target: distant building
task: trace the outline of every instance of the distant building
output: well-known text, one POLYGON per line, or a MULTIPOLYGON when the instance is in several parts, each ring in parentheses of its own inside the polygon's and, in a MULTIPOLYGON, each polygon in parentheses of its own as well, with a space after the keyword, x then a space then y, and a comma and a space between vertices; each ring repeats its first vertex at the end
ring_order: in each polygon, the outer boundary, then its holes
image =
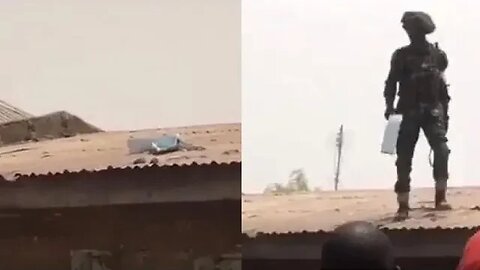
POLYGON ((27 119, 32 117, 34 116, 14 106, 9 104, 4 101, 0 100, 0 125, 5 123, 22 120, 27 119))
POLYGON ((102 132, 102 130, 86 122, 80 118, 67 112, 63 111, 56 112, 40 116, 33 116, 0 100, 0 145, 7 145, 16 144, 31 141, 49 140, 59 138, 69 137, 81 134, 86 134, 102 132))

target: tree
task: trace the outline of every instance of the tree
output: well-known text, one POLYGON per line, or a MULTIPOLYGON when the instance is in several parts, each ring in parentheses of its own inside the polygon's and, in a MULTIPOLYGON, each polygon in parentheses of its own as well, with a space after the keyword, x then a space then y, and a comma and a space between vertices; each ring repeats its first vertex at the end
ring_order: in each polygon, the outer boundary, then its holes
POLYGON ((288 180, 286 185, 281 185, 283 184, 277 183, 270 184, 264 189, 264 194, 286 194, 298 192, 309 192, 310 190, 308 185, 308 181, 303 170, 304 169, 296 169, 291 172, 288 180))
POLYGON ((289 178, 287 185, 287 189, 297 192, 306 192, 310 191, 309 187, 308 186, 308 181, 303 170, 304 169, 296 169, 291 172, 289 178))

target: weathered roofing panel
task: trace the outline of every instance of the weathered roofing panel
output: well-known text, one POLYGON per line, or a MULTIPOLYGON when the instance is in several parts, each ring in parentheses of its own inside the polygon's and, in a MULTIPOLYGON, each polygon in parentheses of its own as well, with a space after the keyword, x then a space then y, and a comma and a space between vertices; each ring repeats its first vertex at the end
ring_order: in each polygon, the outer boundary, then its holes
POLYGON ((440 228, 444 229, 473 228, 480 226, 480 188, 449 188, 448 197, 454 209, 450 211, 434 211, 433 206, 433 199, 434 193, 433 189, 415 189, 411 195, 411 208, 410 219, 402 222, 394 222, 393 217, 396 210, 396 201, 394 191, 356 191, 324 192, 305 194, 275 196, 271 195, 245 195, 242 199, 242 230, 246 235, 267 234, 310 233, 333 230, 337 226, 348 221, 361 220, 369 221, 383 228, 391 230, 416 229, 427 229, 440 228))
POLYGON ((42 174, 85 171, 93 171, 111 168, 119 168, 157 165, 162 166, 241 162, 241 124, 224 124, 216 125, 136 131, 96 133, 46 141, 34 142, 4 147, 0 147, 0 175, 7 179, 13 179, 17 175, 42 174), (153 155, 146 153, 130 154, 126 142, 131 138, 155 138, 166 134, 179 134, 181 139, 186 143, 203 148, 198 150, 182 151, 159 155, 153 155))
POLYGON ((0 124, 21 120, 33 117, 32 115, 26 112, 7 103, 1 100, 0 101, 0 124))

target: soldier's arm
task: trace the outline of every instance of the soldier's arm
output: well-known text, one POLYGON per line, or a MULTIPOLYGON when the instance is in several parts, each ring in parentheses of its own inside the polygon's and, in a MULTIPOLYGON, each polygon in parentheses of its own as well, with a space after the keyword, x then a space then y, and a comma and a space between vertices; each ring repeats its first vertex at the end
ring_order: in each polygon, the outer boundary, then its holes
POLYGON ((400 79, 401 66, 400 59, 400 51, 398 48, 393 54, 391 58, 390 68, 387 79, 385 82, 384 95, 387 110, 388 109, 393 109, 395 98, 397 91, 397 85, 400 79))
POLYGON ((440 50, 439 57, 440 55, 439 64, 439 68, 441 72, 444 72, 447 68, 449 63, 447 55, 444 51, 440 50))
POLYGON ((437 51, 438 55, 438 60, 437 64, 440 71, 440 72, 444 72, 448 66, 449 63, 448 60, 447 54, 441 49, 439 47, 438 43, 435 43, 434 45, 437 51))
MULTIPOLYGON (((440 72, 442 72, 442 76, 443 78, 443 74, 447 68, 449 64, 448 58, 446 53, 442 50, 438 48, 438 44, 437 46, 438 52, 438 65, 437 63, 440 72)), ((443 79, 444 94, 447 101, 447 103, 450 99, 449 95, 448 94, 448 85, 446 81, 444 80, 443 79)))
MULTIPOLYGON (((446 81, 443 81, 443 92, 442 90, 443 98, 442 103, 444 110, 445 125, 445 129, 448 130, 449 126, 449 108, 450 96, 448 92, 448 85, 446 81)), ((444 73, 449 64, 447 55, 443 50, 439 49, 439 68, 440 72, 444 73)))

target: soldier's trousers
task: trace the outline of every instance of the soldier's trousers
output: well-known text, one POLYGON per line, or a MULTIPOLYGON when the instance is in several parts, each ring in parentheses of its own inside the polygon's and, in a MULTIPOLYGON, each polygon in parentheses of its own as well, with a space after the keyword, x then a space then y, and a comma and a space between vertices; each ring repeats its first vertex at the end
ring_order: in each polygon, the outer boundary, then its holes
POLYGON ((442 105, 431 105, 421 104, 416 108, 403 113, 403 119, 400 128, 397 144, 397 159, 396 163, 397 171, 397 181, 395 185, 395 192, 400 193, 409 192, 411 179, 410 175, 412 168, 412 160, 416 144, 418 140, 420 129, 422 129, 434 153, 433 176, 437 186, 445 186, 449 175, 448 170, 448 161, 450 150, 447 145, 446 131, 447 133, 445 114, 442 105))

